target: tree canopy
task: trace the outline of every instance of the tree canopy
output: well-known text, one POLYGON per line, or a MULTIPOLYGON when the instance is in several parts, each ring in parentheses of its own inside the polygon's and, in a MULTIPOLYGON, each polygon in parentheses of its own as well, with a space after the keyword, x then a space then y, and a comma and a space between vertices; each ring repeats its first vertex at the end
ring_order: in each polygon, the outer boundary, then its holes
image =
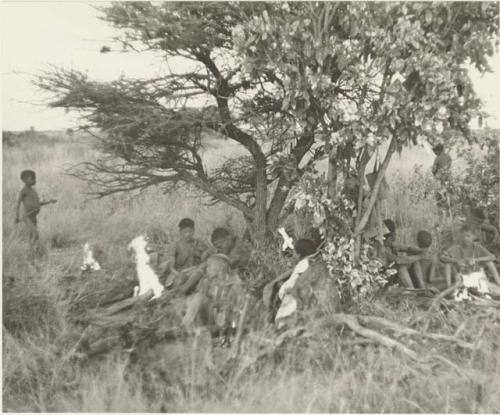
MULTIPOLYGON (((371 196, 373 206, 385 170, 394 151, 421 138, 446 140, 440 134, 447 128, 460 129, 466 136, 468 120, 479 113, 480 103, 474 93, 464 65, 470 62, 481 71, 489 70, 486 57, 494 53, 498 39, 498 3, 432 3, 316 2, 270 3, 166 2, 161 4, 144 2, 123 2, 102 8, 103 19, 121 31, 123 45, 129 52, 158 51, 168 61, 183 58, 192 69, 144 80, 122 78, 113 82, 96 82, 73 70, 56 69, 39 77, 37 84, 55 95, 51 105, 81 112, 83 125, 100 129, 98 147, 103 155, 96 163, 85 163, 77 168, 80 176, 98 185, 99 196, 158 185, 170 188, 181 182, 189 183, 212 197, 241 211, 254 234, 260 237, 277 226, 291 188, 316 161, 327 155, 329 161, 328 196, 333 200, 341 195, 336 186, 352 176, 362 179, 367 162, 379 145, 390 142, 371 196), (233 157, 210 171, 207 167, 200 151, 207 134, 237 142, 246 150, 246 155, 233 157)), ((354 230, 359 233, 367 223, 370 208, 358 214, 354 230)))

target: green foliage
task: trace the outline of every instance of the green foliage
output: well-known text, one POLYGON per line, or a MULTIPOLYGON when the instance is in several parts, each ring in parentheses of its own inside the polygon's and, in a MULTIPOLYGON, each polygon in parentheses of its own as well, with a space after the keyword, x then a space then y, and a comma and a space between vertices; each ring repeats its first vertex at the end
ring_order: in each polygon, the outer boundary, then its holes
POLYGON ((54 95, 52 106, 80 112, 84 124, 104 132, 97 147, 106 156, 93 163, 85 163, 74 173, 98 187, 99 196, 158 185, 172 191, 179 182, 188 182, 214 199, 229 204, 242 212, 251 229, 262 236, 267 228, 274 229, 290 189, 305 171, 302 161, 312 165, 325 155, 333 156, 345 177, 353 166, 361 178, 366 161, 364 155, 371 155, 376 147, 389 140, 397 142, 391 152, 421 137, 433 140, 448 126, 467 132, 468 120, 479 113, 479 104, 462 65, 468 60, 482 71, 487 70, 486 57, 494 52, 498 26, 498 3, 372 3, 366 2, 222 3, 168 2, 162 3, 116 2, 102 9, 103 19, 119 29, 125 50, 134 52, 146 50, 194 63, 186 71, 145 80, 121 79, 108 83, 93 82, 84 74, 56 69, 41 76, 37 84, 54 95), (212 170, 208 170, 201 150, 205 131, 237 142, 244 148, 247 157, 234 158, 212 170))
POLYGON ((475 206, 484 208, 487 216, 494 218, 494 224, 498 227, 499 197, 499 160, 500 136, 498 131, 487 131, 482 131, 478 139, 482 155, 478 158, 477 150, 472 147, 464 147, 460 153, 465 162, 465 168, 461 175, 452 177, 447 185, 451 195, 453 209, 456 214, 460 214, 464 212, 468 206, 475 206))
POLYGON ((368 298, 387 283, 387 278, 395 272, 384 268, 379 259, 375 258, 373 246, 366 244, 362 245, 359 257, 355 258, 355 242, 351 232, 350 224, 355 213, 355 206, 342 192, 333 203, 327 196, 325 178, 312 171, 302 177, 292 195, 295 210, 305 216, 320 232, 325 238, 322 254, 329 270, 330 275, 338 287, 344 302, 359 301, 368 298))

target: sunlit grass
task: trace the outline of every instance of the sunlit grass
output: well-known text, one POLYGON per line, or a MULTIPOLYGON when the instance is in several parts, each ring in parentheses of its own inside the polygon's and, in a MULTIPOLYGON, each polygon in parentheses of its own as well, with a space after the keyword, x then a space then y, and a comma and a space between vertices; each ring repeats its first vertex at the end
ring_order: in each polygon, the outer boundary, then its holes
MULTIPOLYGON (((64 168, 95 155, 85 144, 70 142, 24 144, 4 149, 3 170, 3 268, 4 274, 3 403, 5 411, 111 412, 363 412, 498 412, 500 408, 500 367, 495 346, 499 340, 499 328, 484 328, 480 351, 467 355, 450 349, 446 352, 464 368, 475 372, 474 382, 461 377, 450 367, 418 368, 396 353, 374 345, 349 347, 340 346, 335 332, 328 333, 328 339, 299 342, 268 358, 264 364, 252 364, 236 378, 222 378, 203 364, 207 344, 194 349, 193 340, 157 346, 148 350, 140 365, 133 363, 127 353, 116 353, 82 364, 69 359, 83 329, 68 322, 69 302, 62 297, 62 279, 73 274, 77 285, 82 244, 89 239, 103 246, 108 256, 107 272, 117 276, 129 260, 125 247, 132 237, 151 228, 164 229, 170 241, 176 237, 178 221, 188 215, 195 220, 198 234, 206 240, 214 226, 228 225, 241 232, 244 226, 240 215, 225 206, 206 207, 187 193, 164 194, 158 189, 151 189, 134 198, 119 195, 99 200, 86 200, 82 183, 64 174, 64 168), (39 217, 42 241, 49 250, 48 258, 35 266, 26 261, 21 225, 13 224, 16 196, 23 185, 18 177, 22 169, 34 169, 38 176, 37 192, 44 198, 57 198, 60 202, 43 209, 39 217), (476 384, 483 384, 481 402, 476 402, 476 384)), ((391 197, 381 205, 384 217, 394 218, 399 228, 398 237, 401 241, 411 243, 419 229, 431 230, 438 221, 433 195, 415 192, 412 186, 417 186, 408 168, 397 180, 391 180, 391 197)), ((268 337, 268 332, 258 329, 245 340, 241 365, 258 353, 258 338, 268 337)), ((481 330, 473 316, 456 315, 456 319, 462 319, 473 341, 481 330)), ((394 320, 407 321, 419 311, 408 308, 394 311, 394 320)))

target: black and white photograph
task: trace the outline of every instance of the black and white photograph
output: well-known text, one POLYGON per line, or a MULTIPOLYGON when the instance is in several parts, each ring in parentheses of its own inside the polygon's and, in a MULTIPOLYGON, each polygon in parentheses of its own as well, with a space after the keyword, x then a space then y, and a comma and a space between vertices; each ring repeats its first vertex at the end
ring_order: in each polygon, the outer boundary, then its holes
POLYGON ((2 412, 80 413, 500 413, 500 3, 472 1, 246 1, 65 1, 1 1, 0 8, 2 171, 2 412))

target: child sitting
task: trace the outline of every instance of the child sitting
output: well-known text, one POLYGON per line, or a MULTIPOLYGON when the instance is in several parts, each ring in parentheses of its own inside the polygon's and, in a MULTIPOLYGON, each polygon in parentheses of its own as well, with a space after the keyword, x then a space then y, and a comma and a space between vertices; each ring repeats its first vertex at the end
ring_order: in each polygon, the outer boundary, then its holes
POLYGON ((383 222, 390 232, 384 235, 384 240, 383 244, 378 243, 378 257, 384 262, 386 266, 394 266, 397 271, 397 278, 402 285, 407 288, 425 288, 425 283, 422 273, 421 264, 415 265, 424 259, 430 244, 424 247, 428 242, 428 238, 421 234, 421 241, 422 247, 417 248, 413 247, 404 246, 396 243, 396 228, 395 224, 392 220, 388 219, 383 222), (400 255, 401 252, 409 253, 411 255, 400 255), (410 269, 413 275, 413 281, 410 272, 410 269))
POLYGON ((440 258, 445 264, 446 285, 449 287, 458 280, 458 277, 464 273, 469 273, 485 267, 496 284, 500 285, 500 278, 496 268, 493 262, 496 258, 490 252, 479 243, 475 241, 477 235, 474 227, 469 224, 465 224, 461 227, 460 234, 460 243, 452 246, 443 252, 440 258))
POLYGON ((422 230, 417 233, 417 247, 408 247, 406 251, 411 254, 421 256, 421 258, 409 266, 409 273, 413 283, 416 288, 424 288, 428 285, 435 288, 442 288, 440 283, 437 278, 438 264, 437 257, 429 255, 429 249, 432 244, 433 239, 431 234, 424 230, 422 230))
POLYGON ((498 231, 495 227, 488 223, 484 209, 479 207, 476 207, 471 209, 466 223, 470 224, 472 227, 476 228, 476 241, 483 245, 487 245, 490 243, 495 243, 498 239, 498 231))
MULTIPOLYGON (((179 224, 179 239, 175 245, 172 257, 163 262, 158 266, 159 274, 163 276, 167 275, 171 275, 175 278, 179 278, 179 273, 175 271, 181 271, 199 265, 209 256, 212 251, 204 242, 194 237, 194 233, 195 225, 193 220, 189 218, 183 218, 179 224)), ((166 286, 170 286, 175 283, 171 281, 167 281, 166 286)))

